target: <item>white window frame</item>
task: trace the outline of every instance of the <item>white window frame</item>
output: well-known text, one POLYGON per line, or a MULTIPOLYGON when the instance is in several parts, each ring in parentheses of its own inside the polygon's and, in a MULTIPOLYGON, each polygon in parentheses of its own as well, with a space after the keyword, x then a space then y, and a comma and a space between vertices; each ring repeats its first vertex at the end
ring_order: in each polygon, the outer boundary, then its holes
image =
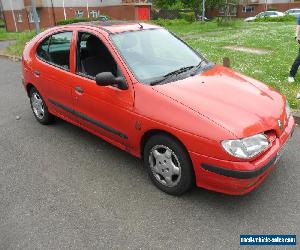
POLYGON ((225 14, 225 7, 221 6, 219 9, 219 13, 220 15, 225 14))
POLYGON ((82 10, 76 10, 75 13, 75 18, 79 18, 77 19, 82 18, 84 17, 84 11, 82 10))
POLYGON ((98 18, 100 14, 99 11, 95 10, 90 10, 89 13, 90 18, 98 18))
MULTIPOLYGON (((29 23, 34 23, 34 16, 32 10, 30 10, 30 12, 28 14, 29 23)), ((38 18, 38 22, 40 22, 40 19, 38 13, 37 14, 38 18)))
POLYGON ((251 13, 255 11, 255 7, 252 5, 245 5, 247 6, 243 6, 242 12, 245 13, 251 13), (248 11, 249 10, 251 11, 248 11))
POLYGON ((17 18, 17 22, 22 23, 23 21, 23 16, 21 12, 17 13, 17 17, 16 20, 17 18))

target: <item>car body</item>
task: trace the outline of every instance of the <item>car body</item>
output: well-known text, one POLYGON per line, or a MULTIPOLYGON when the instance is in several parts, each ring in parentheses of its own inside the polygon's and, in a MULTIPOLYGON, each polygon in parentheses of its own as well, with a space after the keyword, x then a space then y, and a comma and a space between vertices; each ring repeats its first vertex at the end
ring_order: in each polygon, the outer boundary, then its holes
POLYGON ((243 20, 247 22, 254 21, 256 19, 268 17, 272 17, 270 18, 284 16, 285 14, 281 12, 275 11, 264 11, 266 12, 262 12, 253 17, 248 17, 243 20))
POLYGON ((210 21, 212 20, 208 18, 204 16, 204 17, 201 15, 197 14, 196 17, 197 20, 200 21, 210 21))
POLYGON ((100 20, 98 21, 109 21, 109 18, 108 17, 104 15, 100 15, 98 19, 100 20))
POLYGON ((50 116, 54 115, 86 130, 139 158, 143 158, 153 182, 161 189, 170 194, 182 194, 195 184, 200 187, 233 195, 241 195, 249 192, 258 186, 272 170, 279 157, 281 150, 291 136, 295 125, 284 96, 262 83, 222 66, 211 63, 183 42, 159 26, 141 23, 94 23, 82 23, 51 28, 33 38, 25 47, 22 58, 23 84, 30 99, 34 114, 38 121, 44 124, 48 124, 50 116), (100 60, 93 58, 97 53, 94 49, 100 41, 102 47, 100 60), (108 72, 106 67, 113 61, 113 65, 108 72), (95 68, 98 61, 104 61, 95 68), (190 64, 196 65, 192 67, 185 67, 190 64), (172 70, 172 74, 164 74, 172 70))
POLYGON ((299 16, 300 14, 300 9, 296 8, 292 8, 294 9, 290 9, 284 12, 285 15, 299 16))

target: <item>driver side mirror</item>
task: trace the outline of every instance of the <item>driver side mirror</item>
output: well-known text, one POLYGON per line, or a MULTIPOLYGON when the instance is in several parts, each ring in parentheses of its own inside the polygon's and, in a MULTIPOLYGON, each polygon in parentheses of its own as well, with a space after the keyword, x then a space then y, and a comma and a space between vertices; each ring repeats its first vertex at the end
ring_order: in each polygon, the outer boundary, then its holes
POLYGON ((108 86, 117 85, 119 89, 123 90, 127 90, 128 88, 127 84, 124 78, 125 77, 116 77, 110 72, 103 72, 96 75, 96 84, 100 86, 108 86))

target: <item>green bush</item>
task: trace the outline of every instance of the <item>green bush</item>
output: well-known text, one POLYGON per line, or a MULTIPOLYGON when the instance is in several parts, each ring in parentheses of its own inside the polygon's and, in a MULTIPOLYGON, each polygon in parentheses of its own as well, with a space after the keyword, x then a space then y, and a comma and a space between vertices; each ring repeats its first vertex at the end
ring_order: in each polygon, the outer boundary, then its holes
POLYGON ((28 41, 29 41, 36 35, 34 31, 29 32, 29 31, 22 32, 18 33, 13 33, 16 34, 16 43, 11 45, 7 48, 6 48, 5 52, 11 55, 14 55, 21 56, 23 51, 24 47, 28 41))
POLYGON ((70 18, 72 19, 61 20, 56 23, 59 25, 65 25, 74 23, 85 22, 95 21, 99 19, 83 18, 70 18))
POLYGON ((0 19, 0 28, 5 27, 5 23, 3 19, 0 19))
POLYGON ((166 27, 166 26, 170 26, 175 25, 173 26, 180 25, 186 25, 190 23, 188 22, 184 19, 172 19, 174 20, 166 19, 158 19, 156 20, 152 20, 151 23, 161 26, 166 27))
POLYGON ((181 12, 180 14, 180 18, 190 23, 194 22, 196 21, 195 14, 194 12, 181 12))
POLYGON ((226 27, 236 27, 237 23, 238 25, 238 20, 233 19, 219 18, 217 20, 217 26, 226 27))
POLYGON ((284 15, 286 16, 276 17, 268 17, 258 18, 253 21, 257 22, 294 22, 296 21, 296 17, 291 15, 284 15))

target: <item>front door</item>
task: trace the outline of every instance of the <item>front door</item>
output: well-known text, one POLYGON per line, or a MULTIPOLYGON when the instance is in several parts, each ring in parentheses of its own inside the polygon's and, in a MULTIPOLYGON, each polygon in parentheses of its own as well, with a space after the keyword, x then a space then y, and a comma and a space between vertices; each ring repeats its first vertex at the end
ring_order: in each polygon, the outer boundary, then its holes
POLYGON ((130 148, 129 139, 134 128, 133 101, 133 90, 130 85, 127 90, 122 90, 115 86, 98 86, 95 81, 95 77, 98 73, 105 72, 110 72, 115 75, 123 75, 106 45, 97 35, 85 32, 79 32, 77 36, 77 63, 76 74, 74 82, 76 86, 73 91, 74 101, 74 109, 80 119, 83 126, 104 137, 112 142, 116 142, 130 148))

